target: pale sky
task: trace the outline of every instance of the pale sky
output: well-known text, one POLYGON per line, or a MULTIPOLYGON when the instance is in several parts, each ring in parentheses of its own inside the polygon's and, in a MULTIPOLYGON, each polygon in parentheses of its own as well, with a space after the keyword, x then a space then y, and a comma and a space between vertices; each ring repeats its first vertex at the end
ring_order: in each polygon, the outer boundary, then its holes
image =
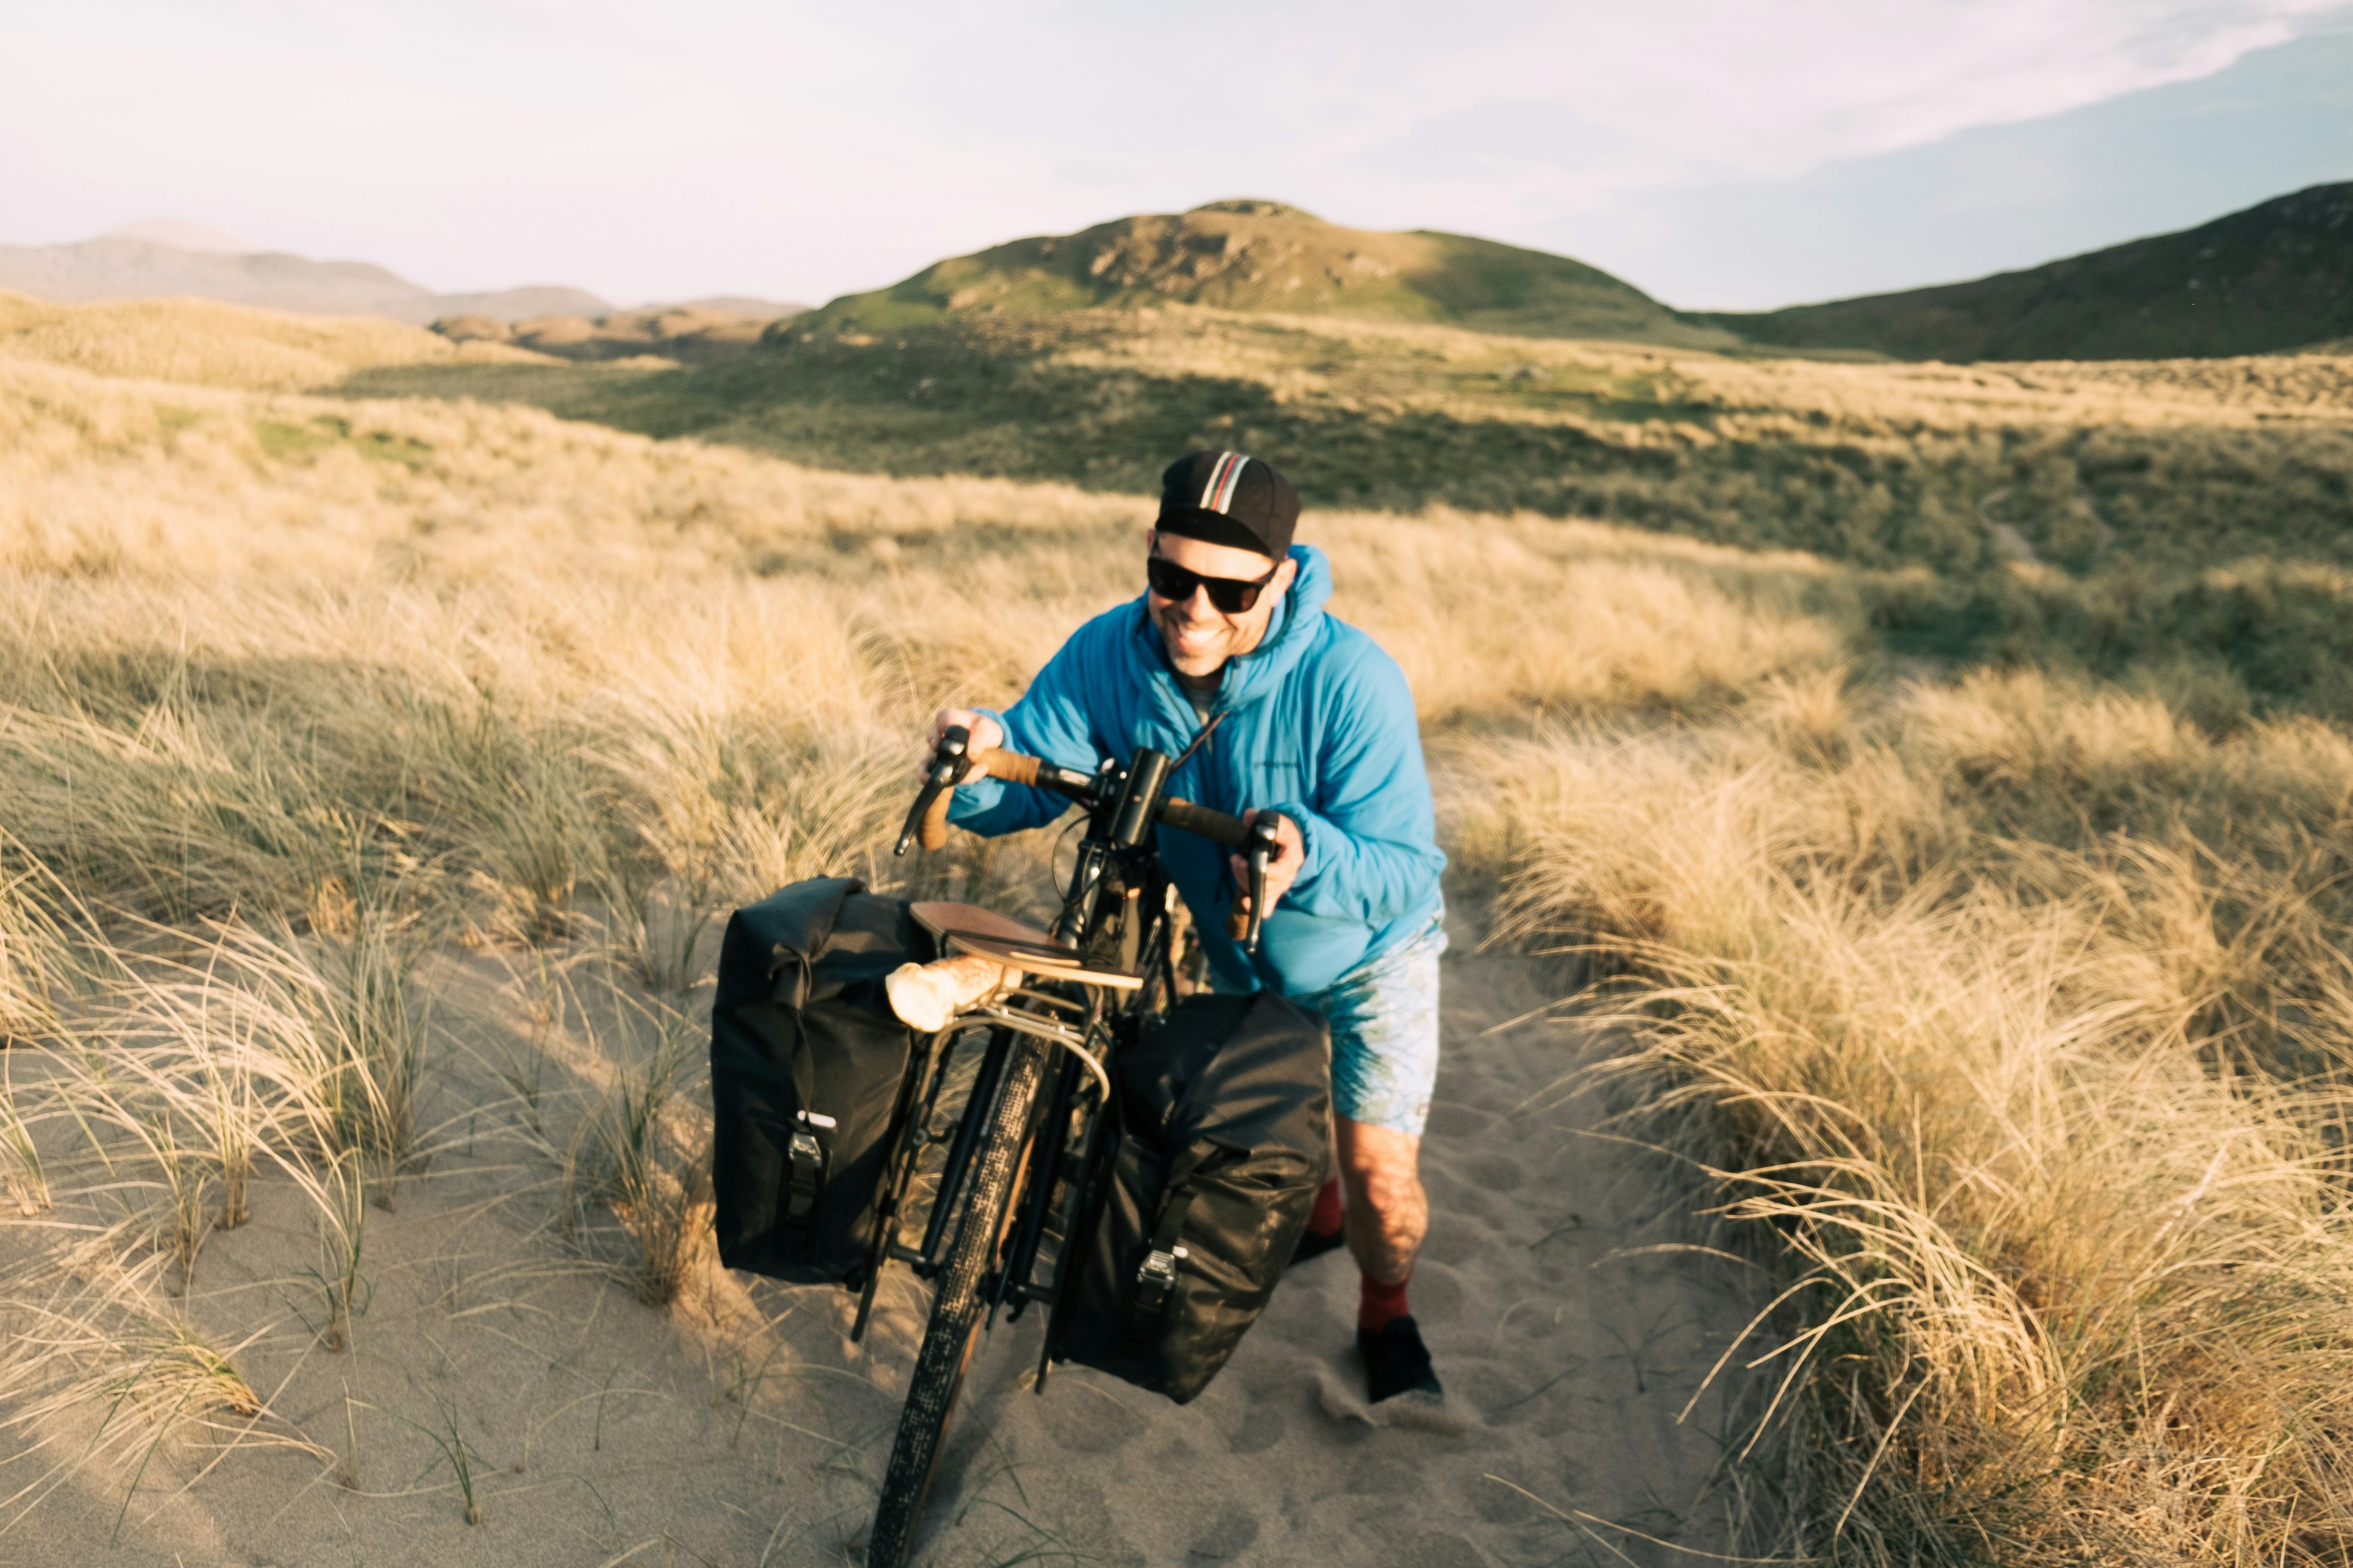
POLYGON ((622 303, 731 291, 816 302, 1003 239, 1232 195, 1272 195, 1356 226, 1449 228, 1579 256, 1680 306, 1755 306, 1955 278, 2192 222, 2316 180, 2353 178, 2352 28, 2349 0, 1651 0, 1650 5, 1350 0, 849 5, 825 0, 245 0, 0 1, 0 243, 55 243, 143 218, 183 217, 313 257, 369 258, 441 290, 568 281, 622 303))

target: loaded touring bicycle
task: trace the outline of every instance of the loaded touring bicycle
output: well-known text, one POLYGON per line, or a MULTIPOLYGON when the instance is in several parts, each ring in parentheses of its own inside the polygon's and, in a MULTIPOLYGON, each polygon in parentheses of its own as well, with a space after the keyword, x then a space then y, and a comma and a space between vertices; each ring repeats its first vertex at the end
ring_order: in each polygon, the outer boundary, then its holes
MULTIPOLYGON (((1255 952, 1276 830, 1270 813, 1244 821, 1171 795, 1167 783, 1186 760, 1146 748, 1088 774, 1007 751, 986 753, 991 775, 1065 795, 1084 811, 1084 829, 1054 922, 1042 931, 971 904, 882 900, 839 878, 797 884, 731 921, 713 1010, 716 1194, 722 1258, 729 1266, 859 1291, 853 1338, 863 1336, 883 1274, 900 1265, 932 1286, 933 1300, 865 1549, 869 1568, 906 1563, 963 1377, 983 1328, 1039 1307, 1046 1320, 1034 1386, 1044 1394, 1055 1362, 1089 1364, 1184 1402, 1206 1386, 1264 1304, 1303 1232, 1329 1156, 1328 1047, 1321 1021, 1273 994, 1180 996, 1177 899, 1155 853, 1159 830, 1192 832, 1242 852, 1249 870, 1227 929, 1255 952)), ((896 848, 943 847, 951 790, 974 763, 965 731, 950 728, 938 746, 896 848)))

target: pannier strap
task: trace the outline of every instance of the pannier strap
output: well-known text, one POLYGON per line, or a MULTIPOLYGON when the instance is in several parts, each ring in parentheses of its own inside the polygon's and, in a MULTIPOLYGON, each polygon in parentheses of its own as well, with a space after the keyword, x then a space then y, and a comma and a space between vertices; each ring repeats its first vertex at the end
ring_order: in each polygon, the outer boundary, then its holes
POLYGON ((772 999, 788 1010, 797 1013, 807 1005, 813 987, 810 960, 805 955, 780 944, 774 949, 771 973, 773 987, 772 999))
POLYGON ((817 1138, 807 1129, 795 1129, 787 1142, 787 1176, 785 1185, 785 1204, 778 1228, 794 1246, 813 1251, 816 1247, 827 1172, 826 1152, 817 1138))

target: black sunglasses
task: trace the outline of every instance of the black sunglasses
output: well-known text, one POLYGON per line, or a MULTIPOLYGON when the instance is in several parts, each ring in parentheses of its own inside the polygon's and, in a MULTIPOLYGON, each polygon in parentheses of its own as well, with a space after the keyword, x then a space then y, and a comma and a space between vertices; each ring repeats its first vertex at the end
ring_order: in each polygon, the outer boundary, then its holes
POLYGON ((1263 576, 1254 581, 1206 576, 1193 572, 1156 553, 1147 554, 1147 579, 1152 594, 1178 604, 1189 600, 1197 589, 1205 589, 1213 606, 1228 616, 1250 612, 1282 564, 1279 562, 1263 576))

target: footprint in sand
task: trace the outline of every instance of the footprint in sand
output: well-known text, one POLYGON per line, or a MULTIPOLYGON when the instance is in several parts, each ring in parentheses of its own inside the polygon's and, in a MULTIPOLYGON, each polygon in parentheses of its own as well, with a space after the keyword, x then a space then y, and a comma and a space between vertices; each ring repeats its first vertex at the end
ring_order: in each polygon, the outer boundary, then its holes
POLYGON ((1362 1373, 1324 1363, 1315 1368, 1319 1402, 1324 1412, 1333 1419, 1378 1428, 1395 1428, 1451 1434, 1468 1432, 1480 1424, 1476 1415, 1453 1400, 1408 1394, 1377 1404, 1368 1403, 1355 1383, 1362 1373))

